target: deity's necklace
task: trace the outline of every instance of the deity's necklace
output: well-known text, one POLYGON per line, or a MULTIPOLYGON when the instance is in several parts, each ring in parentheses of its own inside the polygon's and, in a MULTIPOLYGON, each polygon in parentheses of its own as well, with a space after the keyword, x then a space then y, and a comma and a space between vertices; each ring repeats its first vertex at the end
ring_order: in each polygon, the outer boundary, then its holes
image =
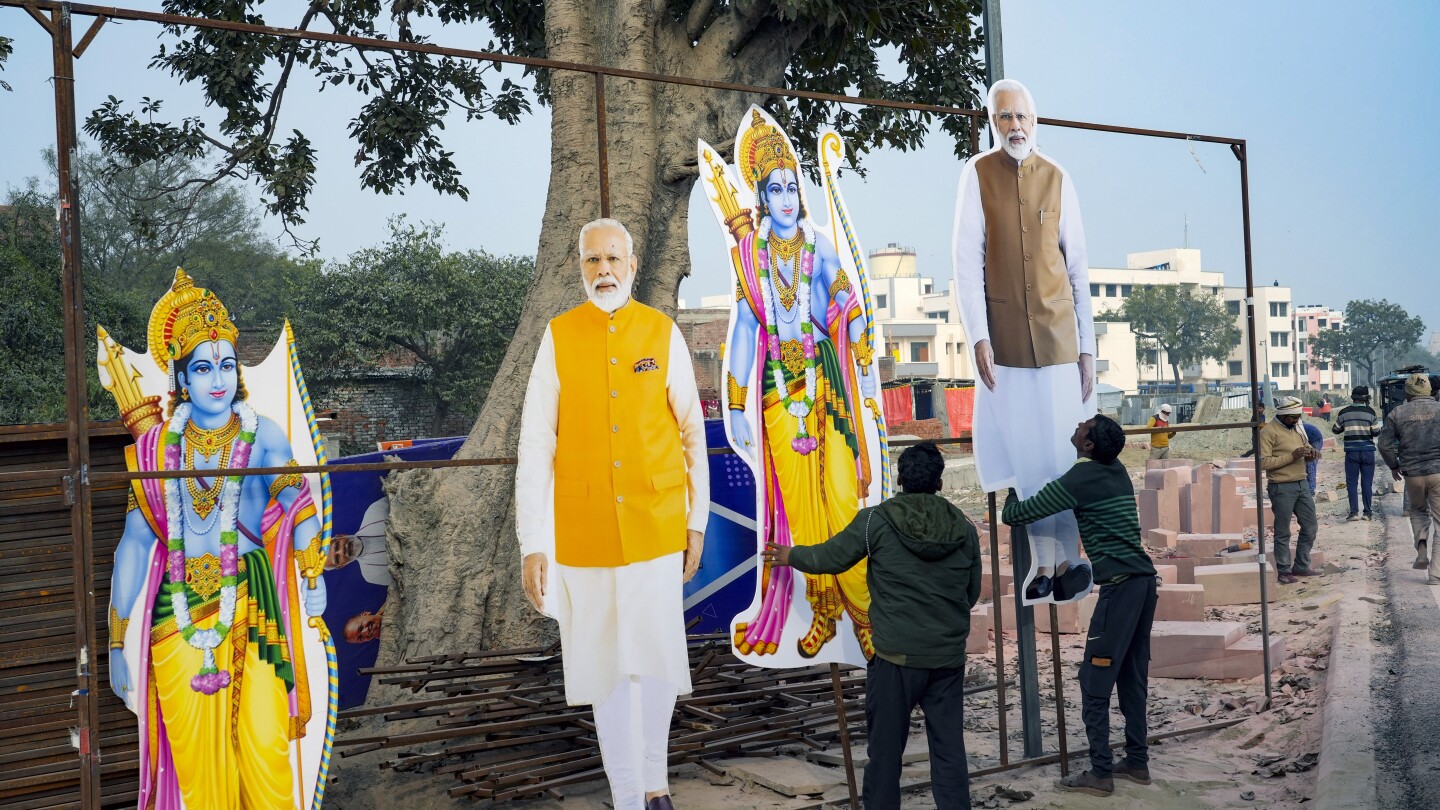
POLYGON ((778 296, 783 308, 788 310, 794 307, 797 295, 797 285, 799 277, 797 260, 806 243, 804 230, 797 227, 795 232, 791 237, 785 238, 777 237, 772 234, 766 243, 770 254, 776 261, 774 277, 776 282, 778 296), (788 284, 780 272, 778 263, 784 263, 791 268, 792 274, 788 284))
POLYGON ((803 237, 803 247, 796 270, 795 286, 798 297, 798 314, 802 319, 800 324, 802 349, 804 356, 804 390, 801 398, 790 393, 782 369, 782 345, 779 339, 774 289, 778 287, 771 275, 769 240, 771 221, 767 216, 762 222, 758 233, 760 290, 766 321, 766 363, 773 376, 777 395, 781 398, 787 412, 797 420, 797 434, 791 443, 793 451, 805 456, 818 448, 818 440, 807 432, 805 420, 814 406, 816 390, 816 347, 811 318, 811 280, 815 253, 813 232, 808 222, 802 221, 799 230, 803 237))
MULTIPOLYGON (((191 689, 209 696, 230 685, 231 673, 219 668, 215 652, 228 636, 235 620, 239 578, 238 521, 242 478, 233 475, 224 479, 220 506, 220 588, 218 618, 210 628, 196 628, 186 593, 187 560, 181 488, 177 479, 165 479, 163 486, 166 511, 166 569, 169 581, 164 586, 170 600, 177 628, 181 636, 190 647, 204 653, 199 673, 191 679, 191 689)), ((170 471, 182 469, 180 443, 190 420, 192 405, 185 403, 176 408, 163 433, 163 470, 170 471)), ((241 425, 230 455, 238 468, 248 466, 258 427, 258 414, 244 402, 234 402, 231 407, 241 425)))
MULTIPOLYGON (((198 469, 195 457, 197 452, 208 459, 220 453, 218 468, 228 468, 233 442, 240 429, 240 419, 232 412, 229 420, 218 429, 210 430, 200 427, 192 421, 187 423, 184 430, 185 460, 186 469, 198 469)), ((186 487, 196 514, 201 521, 205 521, 218 503, 224 483, 224 478, 217 477, 209 487, 201 487, 197 478, 186 478, 186 487)))

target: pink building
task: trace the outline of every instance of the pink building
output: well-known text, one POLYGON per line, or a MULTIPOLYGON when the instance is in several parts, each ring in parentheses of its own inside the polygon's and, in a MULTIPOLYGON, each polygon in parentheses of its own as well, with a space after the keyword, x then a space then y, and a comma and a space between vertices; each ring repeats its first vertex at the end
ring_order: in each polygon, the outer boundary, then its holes
POLYGON ((1349 392, 1351 385, 1349 363, 1316 360, 1313 353, 1313 340, 1321 331, 1341 328, 1345 313, 1332 310, 1326 306, 1295 306, 1293 319, 1299 359, 1298 366, 1298 390, 1325 392, 1336 391, 1349 392))

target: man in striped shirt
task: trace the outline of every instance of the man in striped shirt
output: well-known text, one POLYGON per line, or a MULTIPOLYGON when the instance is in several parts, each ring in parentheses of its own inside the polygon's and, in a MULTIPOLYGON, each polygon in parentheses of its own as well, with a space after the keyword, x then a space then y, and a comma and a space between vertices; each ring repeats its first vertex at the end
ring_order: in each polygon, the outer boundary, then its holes
MULTIPOLYGON (((1149 785, 1146 709, 1151 632, 1157 600, 1156 569, 1141 545, 1141 531, 1133 487, 1127 469, 1117 460, 1126 440, 1119 424, 1102 414, 1080 423, 1071 438, 1079 459, 1066 473, 1026 500, 1018 500, 1012 489, 1001 516, 1007 525, 1023 525, 1066 510, 1074 510, 1083 545, 1100 592, 1089 628, 1079 678, 1082 694, 1082 714, 1090 746, 1091 770, 1075 772, 1057 783, 1060 788, 1104 796, 1112 794, 1114 776, 1149 785), (1125 760, 1114 765, 1110 747, 1109 718, 1111 693, 1118 690, 1120 708, 1125 720, 1125 760)), ((1064 590, 1069 571, 1057 577, 1056 590, 1064 590)))
POLYGON ((1373 481, 1375 470, 1375 438, 1379 435, 1380 427, 1376 413, 1370 406, 1370 394, 1368 386, 1361 385, 1354 388, 1351 397, 1353 404, 1341 410, 1332 427, 1332 433, 1343 434, 1345 461, 1346 484, 1349 503, 1348 521, 1360 520, 1361 499, 1363 495, 1363 519, 1372 520, 1373 481))

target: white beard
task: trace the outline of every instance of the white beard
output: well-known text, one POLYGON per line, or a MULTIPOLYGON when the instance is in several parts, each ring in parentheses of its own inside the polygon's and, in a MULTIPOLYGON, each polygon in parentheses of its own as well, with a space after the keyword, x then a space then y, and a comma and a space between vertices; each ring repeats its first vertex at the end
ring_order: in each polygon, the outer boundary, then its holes
POLYGON ((596 291, 595 286, 589 283, 585 284, 587 296, 591 303, 607 313, 613 313, 625 305, 630 299, 633 286, 634 272, 618 283, 618 290, 602 293, 596 291))
POLYGON ((1027 138, 1023 144, 1019 146, 1013 145, 1008 138, 1002 140, 1002 146, 1005 152, 1014 159, 1018 161, 1022 161, 1030 156, 1034 150, 1033 138, 1027 138))

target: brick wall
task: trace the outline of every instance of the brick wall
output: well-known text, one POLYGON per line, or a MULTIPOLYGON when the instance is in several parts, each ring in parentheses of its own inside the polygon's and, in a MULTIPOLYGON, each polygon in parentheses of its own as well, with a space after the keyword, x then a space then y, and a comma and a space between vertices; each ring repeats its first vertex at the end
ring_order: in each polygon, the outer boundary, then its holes
POLYGON ((893 422, 888 425, 888 433, 892 436, 903 434, 916 436, 921 439, 938 439, 945 438, 943 427, 940 418, 931 419, 893 422))
POLYGON ((474 419, 473 413, 449 414, 436 431, 434 423, 434 406, 419 384, 406 374, 382 373, 368 375, 337 388, 325 400, 317 402, 317 410, 336 410, 335 419, 322 428, 327 437, 338 439, 342 455, 373 451, 379 441, 463 435, 468 434, 474 419))

